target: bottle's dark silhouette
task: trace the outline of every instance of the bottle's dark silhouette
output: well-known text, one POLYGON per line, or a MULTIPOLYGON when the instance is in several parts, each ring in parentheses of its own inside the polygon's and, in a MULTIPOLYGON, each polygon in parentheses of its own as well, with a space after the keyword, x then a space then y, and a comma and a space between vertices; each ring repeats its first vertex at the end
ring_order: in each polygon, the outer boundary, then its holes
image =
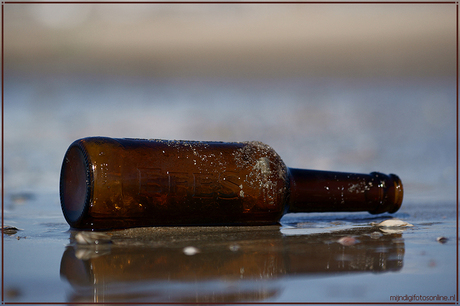
POLYGON ((174 225, 259 225, 277 223, 284 213, 296 212, 367 211, 373 214, 397 211, 402 204, 403 188, 400 179, 394 174, 386 175, 379 173, 361 174, 288 168, 272 148, 260 142, 241 142, 237 143, 132 139, 118 139, 102 137, 91 137, 78 140, 71 144, 65 155, 61 171, 60 190, 61 204, 64 215, 71 227, 86 229, 106 229, 145 226, 174 225))

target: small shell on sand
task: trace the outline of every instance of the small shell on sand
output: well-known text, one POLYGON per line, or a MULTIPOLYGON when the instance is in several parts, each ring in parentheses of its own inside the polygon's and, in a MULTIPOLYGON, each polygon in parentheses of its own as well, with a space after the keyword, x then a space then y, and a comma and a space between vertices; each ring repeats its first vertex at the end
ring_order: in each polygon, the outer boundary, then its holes
POLYGON ((407 222, 397 219, 388 219, 390 220, 386 220, 379 223, 371 223, 371 225, 381 227, 412 227, 413 225, 407 222))
POLYGON ((360 241, 355 238, 350 236, 348 236, 340 238, 337 242, 345 246, 350 246, 354 245, 360 241))
POLYGON ((375 231, 370 234, 370 238, 374 239, 378 239, 384 235, 380 232, 375 231))
POLYGON ((441 236, 437 238, 437 240, 438 242, 443 244, 447 242, 449 239, 447 237, 441 236))
POLYGON ((3 233, 8 235, 12 235, 18 233, 16 232, 21 230, 21 229, 11 226, 4 226, 3 229, 3 233))
POLYGON ((238 251, 240 248, 241 247, 237 244, 233 244, 229 246, 229 249, 234 252, 238 251))
POLYGON ((78 232, 75 236, 75 240, 77 244, 92 245, 110 244, 112 243, 111 238, 112 237, 107 234, 103 233, 94 232, 80 231, 82 232, 78 232))
POLYGON ((192 246, 188 246, 183 249, 184 254, 191 256, 196 254, 200 252, 199 249, 196 248, 192 246))

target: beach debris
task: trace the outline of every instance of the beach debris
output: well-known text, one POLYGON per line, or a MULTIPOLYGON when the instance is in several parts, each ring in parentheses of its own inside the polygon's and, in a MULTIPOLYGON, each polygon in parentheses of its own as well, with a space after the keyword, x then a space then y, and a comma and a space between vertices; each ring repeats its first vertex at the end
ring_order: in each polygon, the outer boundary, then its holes
POLYGON ((445 244, 449 239, 447 237, 441 236, 437 238, 437 241, 442 244, 445 244))
POLYGON ((381 227, 412 227, 413 225, 407 222, 403 221, 399 219, 389 219, 378 223, 371 223, 371 225, 381 227))
POLYGON ((23 204, 26 202, 34 199, 34 195, 32 193, 22 192, 23 193, 19 193, 10 195, 10 198, 14 204, 23 204))
POLYGON ((350 246, 354 245, 359 242, 359 240, 353 237, 349 236, 344 236, 336 241, 344 246, 350 246))
POLYGON ((5 289, 5 293, 6 297, 10 299, 14 299, 19 297, 21 296, 21 292, 19 288, 15 287, 11 287, 13 288, 7 288, 5 289))
POLYGON ((380 232, 375 231, 370 234, 370 238, 374 239, 378 239, 384 235, 380 232))
POLYGON ((3 234, 9 235, 13 235, 17 233, 18 231, 23 230, 12 226, 3 226, 2 231, 3 229, 3 234))
POLYGON ((107 234, 103 233, 96 232, 80 231, 74 237, 77 244, 88 245, 95 245, 110 244, 112 243, 111 236, 107 234))
POLYGON ((83 260, 87 260, 105 255, 110 254, 110 245, 95 245, 91 246, 85 245, 86 246, 80 245, 75 250, 75 257, 78 259, 83 260))
POLYGON ((372 222, 371 225, 374 226, 379 227, 380 231, 381 231, 388 234, 396 234, 401 233, 408 227, 412 227, 413 225, 407 222, 403 221, 399 219, 389 219, 378 223, 376 223, 372 222))
POLYGON ((183 249, 184 254, 190 256, 194 255, 201 252, 200 251, 200 250, 192 246, 188 246, 183 249))
POLYGON ((240 248, 241 247, 237 244, 233 244, 229 246, 229 249, 234 252, 238 251, 240 248))

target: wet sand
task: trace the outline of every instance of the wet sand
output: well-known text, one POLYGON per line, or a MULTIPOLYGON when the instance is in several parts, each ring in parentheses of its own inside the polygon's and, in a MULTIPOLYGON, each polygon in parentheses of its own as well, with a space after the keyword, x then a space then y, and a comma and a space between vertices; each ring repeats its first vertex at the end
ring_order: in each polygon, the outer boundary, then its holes
POLYGON ((17 232, 4 235, 5 285, 5 302, 51 302, 74 303, 102 302, 106 303, 163 302, 284 302, 394 302, 397 297, 412 296, 438 299, 456 297, 456 224, 454 203, 420 205, 415 203, 404 205, 397 214, 375 216, 365 213, 289 214, 284 217, 280 225, 245 227, 181 227, 141 228, 94 233, 84 232, 86 240, 75 240, 81 232, 70 230, 59 212, 56 195, 36 195, 5 214, 5 223, 20 228, 17 232), (407 222, 414 226, 389 228, 375 225, 384 220, 395 218, 407 222))

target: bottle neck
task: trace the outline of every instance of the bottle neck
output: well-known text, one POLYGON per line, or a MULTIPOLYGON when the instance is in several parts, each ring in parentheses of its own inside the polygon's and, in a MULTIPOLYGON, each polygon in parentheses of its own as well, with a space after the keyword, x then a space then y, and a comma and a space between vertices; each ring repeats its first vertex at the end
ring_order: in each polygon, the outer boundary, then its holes
POLYGON ((399 209, 402 203, 403 195, 403 189, 401 181, 398 176, 393 174, 387 175, 381 173, 375 172, 368 174, 363 174, 309 170, 290 168, 290 195, 288 212, 312 212, 367 211, 373 214, 377 214, 386 212, 393 213, 399 209))

